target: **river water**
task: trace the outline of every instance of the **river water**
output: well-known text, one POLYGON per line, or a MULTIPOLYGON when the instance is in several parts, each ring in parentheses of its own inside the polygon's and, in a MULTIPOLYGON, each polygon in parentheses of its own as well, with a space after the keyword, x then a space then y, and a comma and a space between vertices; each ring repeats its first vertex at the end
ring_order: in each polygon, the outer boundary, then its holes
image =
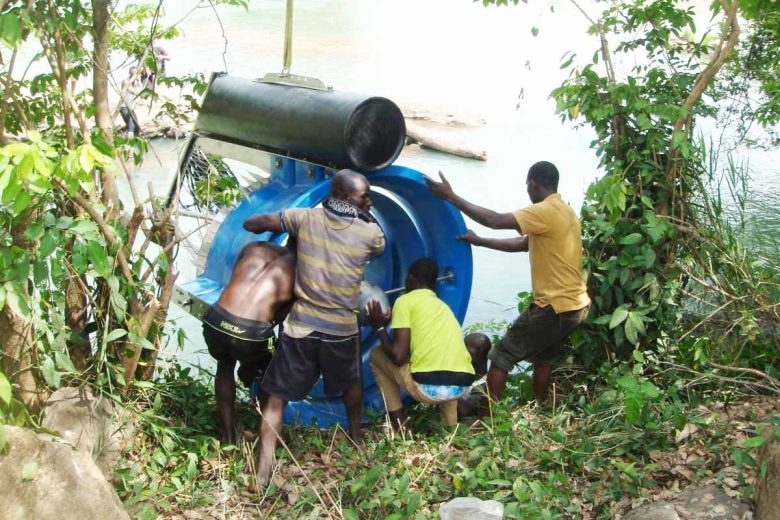
MULTIPOLYGON (((528 166, 541 159, 555 162, 561 174, 560 193, 579 212, 586 186, 597 176, 597 158, 589 146, 594 133, 559 121, 548 93, 567 77, 560 68, 561 58, 570 49, 590 58, 599 43, 586 33, 587 21, 567 2, 539 2, 516 7, 488 8, 469 0, 373 0, 369 2, 340 0, 298 0, 295 4, 292 73, 317 77, 337 89, 386 96, 398 103, 478 116, 487 120, 485 126, 460 132, 459 136, 488 150, 487 163, 419 149, 404 152, 397 162, 434 177, 439 169, 446 173, 456 191, 476 203, 500 211, 510 211, 529 204, 524 181, 528 166), (538 36, 531 34, 534 27, 539 27, 538 36)), ((226 70, 238 76, 256 77, 281 70, 284 29, 284 0, 251 1, 249 11, 233 8, 200 8, 188 14, 192 2, 166 2, 164 22, 171 23, 187 16, 180 26, 183 37, 163 44, 172 59, 166 66, 169 75, 226 70)), ((516 293, 530 289, 530 274, 527 256, 475 248, 472 297, 464 325, 514 318, 516 293)), ((155 153, 149 155, 136 175, 139 185, 151 182, 156 193, 167 191, 183 141, 156 140, 152 143, 155 153)), ((780 206, 780 182, 774 153, 749 152, 762 205, 775 209, 780 206)), ((203 351, 199 323, 175 309, 172 315, 189 334, 188 352, 203 351)), ((475 231, 490 236, 513 236, 510 232, 492 232, 470 222, 475 231)), ((779 231, 780 217, 770 224, 772 233, 779 231)), ((193 269, 184 265, 182 278, 190 277, 193 269)))

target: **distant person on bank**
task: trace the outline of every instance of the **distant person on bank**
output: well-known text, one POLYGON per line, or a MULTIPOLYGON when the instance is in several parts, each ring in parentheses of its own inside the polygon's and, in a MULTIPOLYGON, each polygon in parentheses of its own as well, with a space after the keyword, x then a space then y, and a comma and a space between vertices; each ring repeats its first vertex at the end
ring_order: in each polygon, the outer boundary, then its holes
POLYGON ((468 393, 475 376, 471 355, 467 346, 477 350, 489 348, 490 340, 483 334, 472 334, 463 339, 459 323, 450 309, 434 292, 439 268, 436 262, 429 258, 420 258, 410 266, 405 283, 406 293, 397 299, 392 310, 385 314, 376 300, 369 301, 367 311, 369 323, 374 327, 381 344, 370 353, 370 365, 378 386, 382 393, 391 425, 396 429, 403 427, 406 418, 401 400, 400 389, 404 389, 417 402, 440 405, 443 424, 450 427, 456 424, 458 399, 468 393), (392 340, 386 328, 392 319, 392 340))
POLYGON ((475 221, 492 229, 514 229, 521 235, 515 238, 499 239, 480 237, 470 230, 458 238, 475 245, 508 252, 529 251, 534 300, 530 307, 520 315, 489 353, 491 363, 487 377, 488 394, 491 400, 499 400, 505 388, 508 373, 521 361, 528 360, 533 364, 533 383, 536 400, 542 402, 547 398, 552 361, 562 350, 566 339, 587 316, 590 302, 582 274, 582 248, 580 223, 575 213, 557 192, 559 172, 552 163, 541 160, 530 167, 526 180, 527 192, 533 204, 514 212, 500 213, 475 205, 457 195, 440 171, 441 183, 428 179, 426 183, 434 195, 451 203, 475 221))
POLYGON ((288 233, 297 239, 297 255, 294 293, 297 299, 284 323, 279 345, 262 381, 261 390, 269 396, 263 411, 261 433, 261 449, 256 481, 259 487, 267 486, 270 477, 277 437, 281 430, 283 412, 287 402, 304 399, 322 373, 326 395, 341 395, 347 412, 350 436, 357 443, 360 439, 360 422, 363 405, 362 395, 361 366, 357 338, 359 332, 356 311, 364 269, 369 256, 381 253, 385 246, 384 234, 369 212, 371 203, 369 183, 363 175, 350 170, 341 170, 332 179, 329 198, 324 201, 321 208, 305 209, 290 209, 279 212, 252 216, 243 224, 247 230, 256 233, 267 231, 288 233))
POLYGON ((230 280, 215 304, 204 317, 204 338, 211 356, 218 361, 215 382, 215 390, 221 427, 220 442, 225 445, 235 443, 236 436, 235 411, 235 396, 236 390, 234 374, 236 363, 240 363, 238 374, 239 379, 257 395, 258 386, 272 358, 272 348, 276 340, 273 327, 284 319, 292 305, 295 270, 295 257, 288 248, 265 242, 253 242, 244 247, 237 258, 230 280))
POLYGON ((144 74, 142 74, 142 78, 151 90, 152 96, 154 99, 158 78, 165 77, 166 65, 166 61, 170 61, 170 56, 164 48, 156 44, 156 40, 152 39, 151 43, 152 59, 154 64, 151 71, 149 71, 147 66, 143 67, 144 74))
POLYGON ((135 102, 138 96, 144 88, 144 83, 138 75, 137 67, 129 67, 128 77, 124 78, 121 84, 121 94, 120 113, 126 125, 126 131, 128 135, 139 136, 141 132, 141 128, 134 110, 135 102))

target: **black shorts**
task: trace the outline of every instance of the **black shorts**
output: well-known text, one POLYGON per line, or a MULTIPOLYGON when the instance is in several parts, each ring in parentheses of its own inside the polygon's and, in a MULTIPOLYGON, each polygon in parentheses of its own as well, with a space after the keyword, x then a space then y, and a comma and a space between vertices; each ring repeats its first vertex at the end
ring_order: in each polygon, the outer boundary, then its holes
POLYGON ((360 357, 358 351, 357 336, 336 336, 315 332, 303 338, 293 338, 282 332, 278 348, 262 382, 262 390, 267 394, 286 401, 296 401, 305 398, 316 383, 321 373, 323 377, 326 395, 340 395, 360 379, 360 357))
POLYGON ((565 341, 576 328, 588 316, 589 306, 578 310, 563 312, 557 315, 551 306, 539 307, 534 303, 522 313, 509 328, 502 339, 494 345, 488 356, 494 366, 506 371, 511 371, 518 362, 528 360, 534 363, 548 363, 562 352, 565 341))
POLYGON ((262 377, 273 356, 271 349, 275 341, 275 336, 273 330, 273 324, 266 322, 246 319, 235 316, 224 309, 219 304, 215 304, 206 314, 203 319, 203 325, 204 338, 211 356, 218 361, 238 361, 241 365, 238 374, 243 383, 250 386, 255 378, 262 377))

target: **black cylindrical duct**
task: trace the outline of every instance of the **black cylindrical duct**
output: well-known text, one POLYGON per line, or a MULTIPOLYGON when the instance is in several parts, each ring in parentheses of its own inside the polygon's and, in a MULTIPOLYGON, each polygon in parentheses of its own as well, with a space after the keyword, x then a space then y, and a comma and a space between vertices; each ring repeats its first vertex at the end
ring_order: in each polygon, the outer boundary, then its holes
POLYGON ((224 75, 215 75, 204 98, 196 125, 196 131, 255 145, 290 156, 339 168, 347 168, 370 172, 389 166, 400 154, 405 142, 405 122, 400 110, 390 99, 330 90, 320 90, 269 83, 224 75))

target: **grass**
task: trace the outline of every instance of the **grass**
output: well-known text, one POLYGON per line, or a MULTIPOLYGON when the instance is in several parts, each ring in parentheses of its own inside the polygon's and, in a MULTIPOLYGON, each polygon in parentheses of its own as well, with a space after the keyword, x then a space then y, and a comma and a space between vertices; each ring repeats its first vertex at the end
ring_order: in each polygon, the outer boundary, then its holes
POLYGON ((129 510, 136 518, 429 518, 437 516, 440 504, 461 495, 502 501, 507 518, 611 518, 643 502, 667 496, 679 489, 700 484, 715 483, 731 494, 750 499, 755 470, 752 447, 761 423, 780 422, 780 399, 773 397, 740 398, 738 404, 728 405, 716 400, 683 402, 673 397, 680 392, 668 392, 646 405, 649 419, 638 425, 626 421, 624 396, 614 388, 571 387, 561 370, 556 375, 561 388, 554 405, 539 407, 527 401, 521 389, 526 388, 524 373, 511 377, 509 395, 483 425, 462 425, 451 431, 440 426, 437 409, 418 405, 411 412, 411 430, 396 435, 379 419, 367 429, 364 447, 358 450, 340 429, 321 430, 297 426, 284 429, 285 448, 277 450, 279 462, 270 487, 260 493, 251 486, 258 419, 248 401, 239 406, 244 432, 238 449, 220 453, 215 438, 217 434, 212 381, 191 376, 188 369, 172 368, 164 380, 133 405, 142 425, 134 443, 127 447, 127 465, 120 473, 116 487, 129 510))

